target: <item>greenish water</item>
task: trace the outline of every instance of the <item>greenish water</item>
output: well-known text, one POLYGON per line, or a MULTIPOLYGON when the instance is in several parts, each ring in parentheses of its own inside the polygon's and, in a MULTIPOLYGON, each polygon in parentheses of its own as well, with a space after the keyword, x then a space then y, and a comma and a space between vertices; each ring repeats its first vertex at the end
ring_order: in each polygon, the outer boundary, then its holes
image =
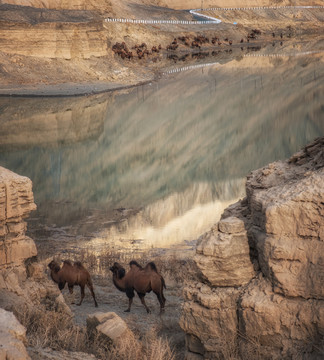
MULTIPOLYGON (((311 55, 291 58, 240 58, 223 65, 188 71, 168 76, 158 82, 124 91, 78 98, 0 98, 0 165, 32 179, 35 199, 44 222, 49 225, 68 226, 71 221, 83 221, 91 209, 102 210, 118 208, 142 208, 141 217, 121 231, 136 238, 155 236, 158 244, 162 232, 167 232, 167 237, 182 240, 194 238, 216 221, 225 206, 244 196, 244 179, 249 172, 273 161, 287 158, 316 137, 324 135, 324 64, 321 55, 311 55), (205 216, 208 221, 189 233, 179 231, 205 216), (140 226, 140 235, 136 232, 140 226)), ((96 223, 99 232, 101 224, 96 223)))

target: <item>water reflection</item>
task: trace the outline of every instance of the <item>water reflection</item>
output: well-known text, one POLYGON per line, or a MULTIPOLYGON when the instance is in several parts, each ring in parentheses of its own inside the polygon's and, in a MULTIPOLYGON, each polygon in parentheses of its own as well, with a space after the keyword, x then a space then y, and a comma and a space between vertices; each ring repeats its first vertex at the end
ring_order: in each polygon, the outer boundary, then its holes
POLYGON ((97 234, 95 240, 102 239, 138 239, 152 247, 196 238, 216 221, 225 206, 244 195, 244 177, 252 170, 278 159, 284 159, 314 138, 324 134, 323 110, 324 68, 322 55, 314 54, 296 58, 240 57, 224 64, 173 75, 159 82, 126 91, 72 99, 16 99, 0 98, 0 165, 33 179, 35 199, 39 207, 39 214, 45 217, 45 223, 66 226, 75 221, 92 221, 97 234), (126 218, 124 222, 107 227, 92 217, 91 212, 114 208, 142 208, 134 216, 126 218), (53 211, 53 203, 60 205, 53 211))

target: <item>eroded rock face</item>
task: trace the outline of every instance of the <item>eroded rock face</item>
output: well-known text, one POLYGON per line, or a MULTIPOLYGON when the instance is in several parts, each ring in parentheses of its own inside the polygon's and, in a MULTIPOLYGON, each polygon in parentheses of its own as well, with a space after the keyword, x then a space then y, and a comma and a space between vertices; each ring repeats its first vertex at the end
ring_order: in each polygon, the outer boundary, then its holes
POLYGON ((34 241, 25 235, 26 228, 26 224, 23 220, 31 211, 37 209, 33 199, 32 184, 30 179, 18 175, 4 168, 0 167, 0 270, 13 264, 21 264, 27 259, 36 255, 37 251, 34 241))
POLYGON ((310 298, 324 299, 324 187, 324 170, 323 166, 324 158, 324 141, 319 140, 316 144, 305 148, 305 152, 297 154, 288 162, 279 162, 252 173, 247 180, 247 192, 253 228, 251 232, 258 254, 259 262, 263 273, 273 285, 274 291, 288 296, 310 298))
POLYGON ((0 359, 29 359, 25 346, 26 341, 26 330, 18 321, 11 311, 23 314, 25 308, 34 306, 46 308, 47 305, 53 310, 62 311, 71 316, 71 311, 65 303, 63 297, 56 284, 49 280, 46 274, 44 266, 34 261, 37 251, 34 241, 25 235, 26 227, 24 220, 32 210, 36 209, 32 189, 32 182, 27 178, 0 167, 0 359))
POLYGON ((246 231, 244 227, 244 222, 236 217, 230 217, 219 221, 218 228, 214 228, 208 233, 201 238, 197 246, 197 254, 195 257, 196 264, 206 280, 213 286, 239 286, 248 283, 254 275, 253 265, 250 261, 248 240, 246 231))
POLYGON ((195 260, 201 273, 202 284, 190 284, 185 290, 185 302, 180 323, 187 335, 187 359, 221 359, 233 354, 233 348, 237 349, 235 355, 245 355, 257 352, 264 359, 319 358, 322 350, 324 335, 324 201, 324 138, 320 138, 287 161, 274 163, 262 169, 254 171, 248 178, 246 186, 247 198, 225 210, 221 221, 199 240, 195 260))
POLYGON ((6 359, 25 360, 30 359, 25 347, 26 339, 26 330, 19 322, 16 318, 13 313, 4 310, 0 308, 0 359, 6 359))

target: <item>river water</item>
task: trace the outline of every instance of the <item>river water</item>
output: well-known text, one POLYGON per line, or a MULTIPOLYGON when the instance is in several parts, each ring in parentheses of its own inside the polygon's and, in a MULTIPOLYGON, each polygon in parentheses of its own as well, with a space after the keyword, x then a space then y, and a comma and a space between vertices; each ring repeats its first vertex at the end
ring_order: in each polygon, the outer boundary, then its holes
MULTIPOLYGON (((240 56, 208 66, 166 75, 159 81, 126 90, 90 96, 59 98, 0 98, 0 165, 32 179, 37 212, 31 215, 31 225, 40 227, 54 239, 69 239, 77 245, 84 239, 86 245, 99 249, 109 243, 119 242, 136 244, 137 247, 168 248, 181 245, 190 247, 194 241, 217 221, 225 207, 243 197, 245 193, 245 178, 250 172, 276 160, 285 159, 318 136, 324 136, 324 70, 323 53, 298 56, 240 56)), ((177 63, 174 68, 182 67, 177 63)))

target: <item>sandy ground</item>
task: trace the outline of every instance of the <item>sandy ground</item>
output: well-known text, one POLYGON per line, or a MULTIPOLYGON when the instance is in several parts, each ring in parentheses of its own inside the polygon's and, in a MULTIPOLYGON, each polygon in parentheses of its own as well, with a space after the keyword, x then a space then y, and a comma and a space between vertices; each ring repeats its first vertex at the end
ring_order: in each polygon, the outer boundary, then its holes
POLYGON ((86 320, 88 316, 97 312, 114 312, 123 319, 138 338, 142 338, 147 332, 154 330, 160 336, 166 337, 171 345, 177 352, 177 359, 184 359, 185 336, 179 325, 179 321, 183 299, 182 291, 187 277, 197 277, 191 267, 191 259, 194 253, 192 244, 191 249, 184 252, 165 249, 158 249, 135 251, 132 247, 113 244, 110 249, 108 244, 98 256, 87 249, 87 244, 89 240, 97 235, 98 224, 122 222, 128 216, 135 215, 138 209, 116 209, 109 211, 96 213, 96 222, 76 221, 67 228, 39 226, 39 218, 30 219, 28 225, 28 235, 34 239, 37 245, 39 261, 43 264, 50 279, 48 264, 54 256, 58 256, 62 259, 74 259, 81 260, 91 274, 98 304, 98 308, 94 307, 94 302, 89 290, 85 288, 85 297, 81 306, 76 306, 80 299, 80 287, 75 287, 72 296, 66 287, 63 291, 63 296, 73 312, 76 323, 81 326, 86 326, 86 320), (114 285, 109 267, 116 261, 120 262, 127 271, 129 262, 133 257, 143 266, 152 259, 157 265, 158 269, 165 279, 166 285, 164 292, 166 300, 165 311, 161 316, 159 303, 154 292, 145 295, 145 300, 152 313, 148 314, 136 294, 130 314, 124 311, 128 306, 128 299, 125 293, 120 292, 114 285))
POLYGON ((176 282, 166 279, 167 288, 164 292, 166 299, 165 313, 159 316, 159 304, 155 294, 151 292, 144 297, 147 305, 152 312, 148 315, 137 295, 134 299, 130 313, 124 311, 128 306, 128 299, 125 294, 116 289, 112 282, 112 275, 108 274, 106 277, 98 276, 93 278, 95 288, 95 292, 98 303, 98 308, 95 308, 90 292, 86 288, 86 296, 81 306, 70 304, 73 296, 78 303, 80 296, 79 288, 75 288, 73 295, 70 295, 66 289, 62 292, 74 315, 76 323, 82 326, 86 326, 86 320, 88 316, 97 312, 114 312, 121 317, 138 337, 142 337, 149 330, 156 329, 161 336, 167 337, 171 345, 175 347, 179 350, 184 348, 184 334, 178 324, 179 320, 182 298, 182 290, 176 282))

